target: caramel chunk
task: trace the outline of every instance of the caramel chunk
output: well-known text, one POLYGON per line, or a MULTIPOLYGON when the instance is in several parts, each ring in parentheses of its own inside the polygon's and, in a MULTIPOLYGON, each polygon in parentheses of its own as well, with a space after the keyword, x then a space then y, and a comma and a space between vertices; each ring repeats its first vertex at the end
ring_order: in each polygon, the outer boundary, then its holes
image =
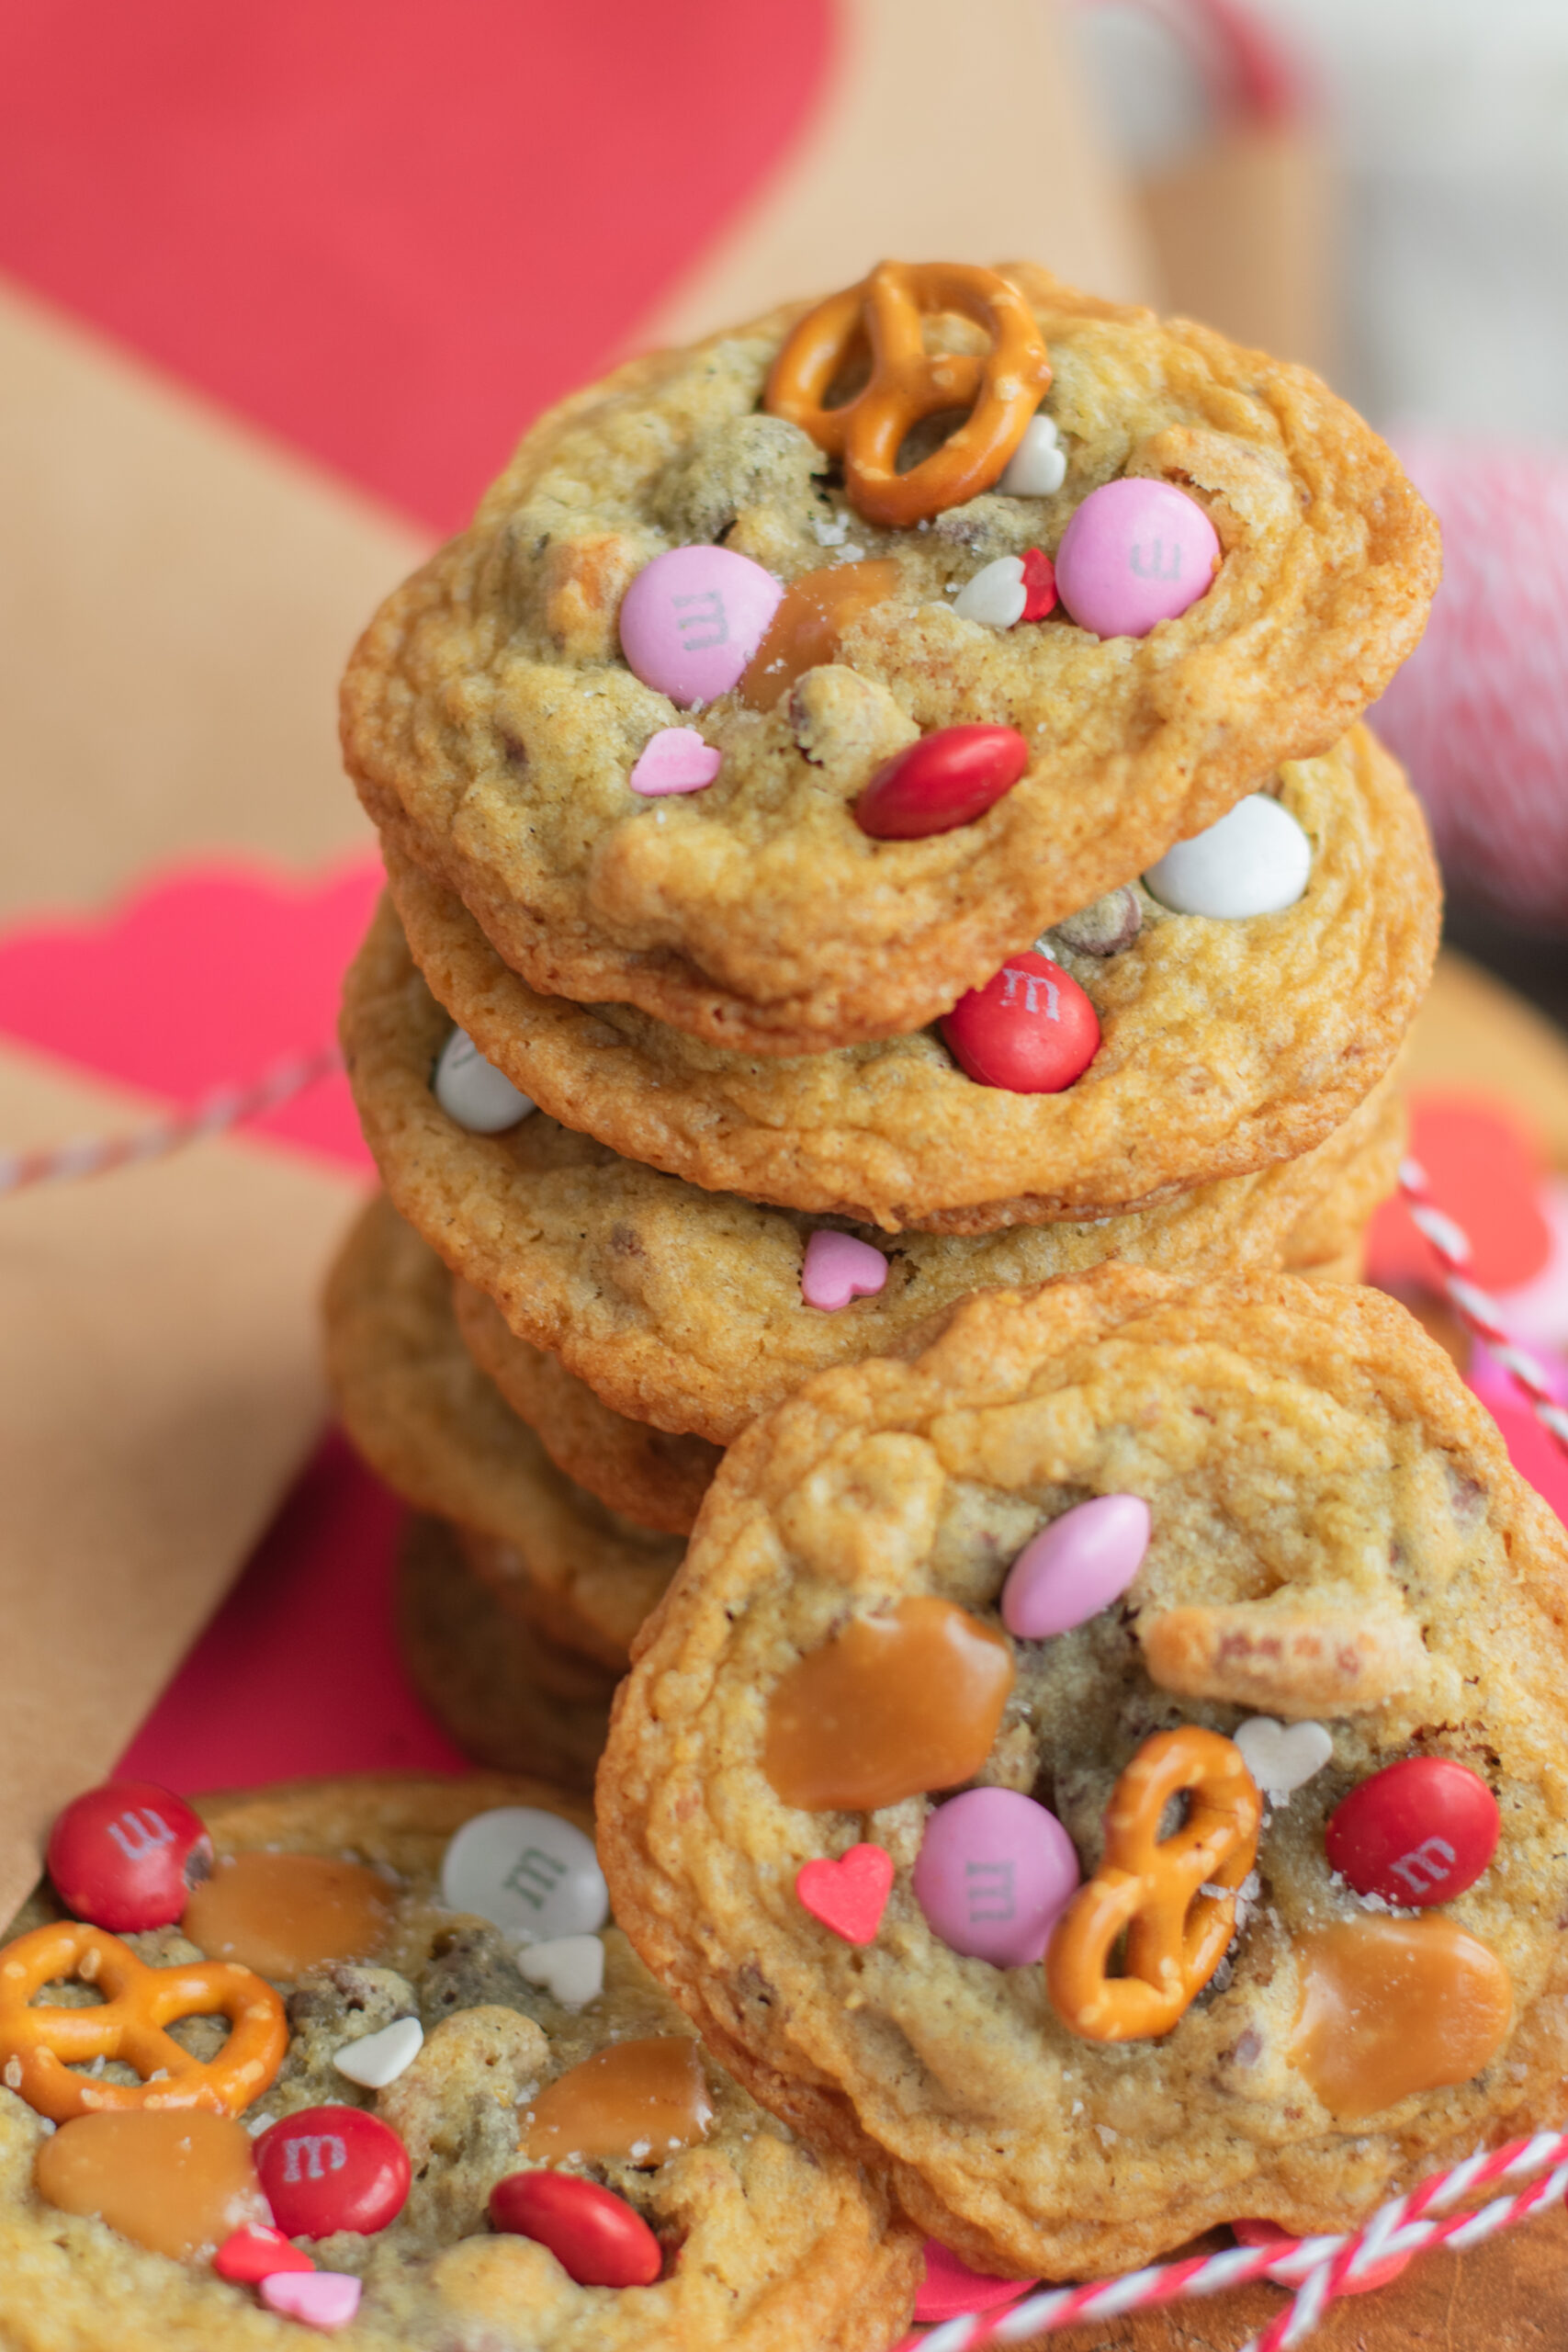
POLYGON ((696 2041, 682 2036, 657 2036, 607 2046, 556 2079, 525 2111, 521 2152, 538 2163, 559 2162, 570 2156, 629 2159, 657 2166, 666 2155, 705 2138, 713 2112, 696 2041))
POLYGON ((1291 2045, 1292 2060, 1337 2120, 1355 2123, 1413 2094, 1469 2081, 1489 2063, 1506 2036, 1512 2018, 1512 1991, 1506 1969, 1488 1946, 1449 1919, 1430 1917, 1415 1920, 1374 1918, 1341 1922, 1302 1938, 1298 1945, 1304 1990, 1291 2045))
POLYGON ((763 1758, 763 1773, 783 1802, 808 1811, 871 1811, 919 1793, 958 1786, 980 1770, 989 1753, 1015 1674, 1007 1639, 948 1600, 924 1595, 904 1600, 885 1614, 859 1618, 784 1675, 769 1703, 763 1758))
POLYGON ((241 1962, 268 1979, 291 1981, 322 1962, 370 1959, 384 1940, 393 1899, 389 1886, 366 1866, 328 1857, 250 1850, 219 1860, 209 1879, 194 1892, 182 1921, 185 1933, 210 1958, 241 1962))
POLYGON ((742 676, 739 689, 742 701, 752 709, 770 710, 806 672, 835 660, 842 630, 853 620, 892 594, 898 585, 898 566, 889 559, 827 567, 804 574, 788 586, 757 650, 742 676))
POLYGON ((271 2217, 254 2170, 251 2137, 243 2123, 205 2110, 127 2110, 84 2115, 62 2124, 38 2150, 34 2182, 43 2200, 72 2214, 95 2215, 135 2243, 179 2261, 206 2257, 234 2231, 248 2223, 268 2224, 271 2217))

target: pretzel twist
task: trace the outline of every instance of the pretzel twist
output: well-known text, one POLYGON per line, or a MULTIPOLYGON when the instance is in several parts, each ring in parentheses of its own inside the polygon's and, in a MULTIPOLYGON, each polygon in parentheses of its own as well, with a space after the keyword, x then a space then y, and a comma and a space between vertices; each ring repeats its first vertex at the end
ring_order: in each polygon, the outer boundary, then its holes
POLYGON ((764 395, 765 409, 799 425, 826 451, 842 458, 850 502, 867 521, 891 527, 906 527, 976 495, 998 480, 1052 379, 1051 365, 1034 316, 1022 294, 999 274, 970 265, 883 263, 863 283, 827 299, 798 322, 774 360, 764 395), (987 356, 927 352, 921 316, 943 311, 960 312, 990 332, 993 346, 987 356), (914 423, 941 411, 969 408, 967 420, 928 457, 901 476, 896 469, 898 449, 914 423), (854 398, 831 409, 822 405, 833 379, 870 343, 871 379, 854 398))
POLYGON ((34 2109, 57 2122, 104 2109, 200 2108, 237 2115, 272 2082, 288 2045, 284 2004, 275 1989, 251 1970, 233 1962, 206 1962, 165 1967, 149 1967, 121 1940, 100 1928, 67 1921, 33 1929, 0 1951, 0 2082, 19 2093, 34 2109), (180 2018, 216 2014, 228 2018, 231 2030, 215 2059, 199 2062, 164 2030, 180 2018), (81 2007, 31 2006, 35 1995, 48 1983, 74 1977, 106 1995, 103 2004, 81 2007), (70 2070, 99 2056, 127 2062, 144 2078, 135 2086, 85 2077, 70 2070))
POLYGON ((1235 1932, 1235 1893, 1255 1860, 1262 1802, 1235 1744, 1214 1733, 1188 1724, 1150 1737, 1117 1781, 1105 1818, 1105 1850, 1098 1871, 1075 1896, 1051 1939, 1044 1961, 1048 1995, 1066 2026, 1080 2036, 1103 2042, 1151 2038, 1169 2031, 1218 1966, 1235 1932), (1184 1791, 1191 1793, 1190 1815, 1176 1836, 1161 1840, 1157 1829, 1168 1801, 1184 1791), (1127 1935, 1123 1975, 1107 1976, 1109 1956, 1123 1928, 1127 1935))

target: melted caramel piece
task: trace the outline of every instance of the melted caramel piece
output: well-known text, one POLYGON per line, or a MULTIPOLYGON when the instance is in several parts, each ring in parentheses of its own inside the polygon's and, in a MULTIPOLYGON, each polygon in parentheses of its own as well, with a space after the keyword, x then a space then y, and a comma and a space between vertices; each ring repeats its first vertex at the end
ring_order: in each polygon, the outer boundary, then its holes
POLYGON ((1513 2010, 1508 1973, 1490 1948, 1449 1919, 1406 1920, 1382 1918, 1343 1922, 1299 1939, 1304 1992, 1292 2042, 1292 2060, 1337 2120, 1356 2123, 1411 2094, 1470 2081, 1491 2060, 1507 2033, 1513 2010))
POLYGON ((763 1757, 764 1775, 784 1803, 809 1811, 871 1811, 917 1793, 955 1787, 973 1777, 988 1756, 1015 1674, 1008 1641, 950 1601, 924 1595, 904 1600, 886 1614, 855 1619, 841 1634, 799 1661, 780 1681, 769 1703, 763 1757))
POLYGON ((182 2261, 209 2256, 236 2228, 272 2218, 255 2174, 250 2134, 239 2120, 200 2110, 127 2110, 84 2115, 62 2124, 39 2149, 34 2182, 44 2201, 73 2214, 94 2215, 145 2248, 182 2261))
POLYGON ((182 1930, 209 1958, 238 1961, 270 1980, 291 1981, 318 1962, 371 1958, 384 1940, 393 1899, 391 1890, 376 1873, 360 1864, 327 1857, 250 1850, 219 1860, 209 1879, 194 1891, 182 1919, 182 1930))
POLYGON ((836 658, 840 634, 851 622, 894 593, 898 583, 898 566, 889 559, 830 566, 806 573, 788 586, 761 641, 741 678, 739 690, 743 703, 756 710, 770 710, 804 673, 836 658))
POLYGON ((684 2037, 660 2036, 610 2045, 550 2083, 526 2112, 521 2152, 540 2163, 557 2162, 573 2154, 601 2158, 632 2158, 656 2166, 670 2154, 704 2138, 713 2115, 696 2041, 684 2037))

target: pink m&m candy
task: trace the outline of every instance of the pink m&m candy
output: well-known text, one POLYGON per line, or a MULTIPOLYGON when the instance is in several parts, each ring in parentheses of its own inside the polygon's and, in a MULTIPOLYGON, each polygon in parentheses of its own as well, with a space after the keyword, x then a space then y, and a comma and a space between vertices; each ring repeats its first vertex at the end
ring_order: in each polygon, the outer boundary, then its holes
POLYGON ((672 549, 653 560, 634 580, 623 601, 618 620, 622 650, 636 676, 682 707, 711 700, 735 685, 756 650, 784 593, 781 583, 755 561, 721 547, 700 545, 672 549))
POLYGON ((412 2176, 410 2158, 398 2134, 373 2114, 349 2106, 331 2104, 300 2109, 267 2128, 254 2143, 256 2170, 277 2226, 287 2237, 321 2238, 340 2230, 370 2235, 390 2224, 408 2197, 412 2176))
POLYGON ((1452 1759, 1419 1757, 1391 1765, 1357 1787, 1337 1806, 1325 1826, 1325 1843, 1329 1863, 1360 1894, 1374 1894, 1396 1905, 1424 1907, 1448 1901, 1472 1884, 1488 1866, 1499 1838, 1499 1810, 1492 1792, 1478 1775, 1452 1759))
POLYGON ((968 992, 941 1023, 942 1035, 966 1074, 977 1082, 1017 1092, 1057 1092, 1071 1085, 1091 1063, 1100 1043, 1100 1024, 1090 1000, 1070 975, 1044 956, 1032 950, 1013 956, 984 988, 968 992))
POLYGON ((1020 1638, 1039 1639, 1060 1634, 1093 1618, 1128 1589, 1141 1565, 1150 1538, 1150 1511, 1145 1500, 1128 1493, 1097 1498, 1068 1510, 1032 1538, 1016 1558, 1001 1592, 1001 1616, 1009 1631, 1020 1638))
POLYGON ((1079 1885, 1079 1869, 1074 1846, 1056 1816, 1029 1797, 1002 1788, 969 1790, 936 1809, 928 1821, 912 1877, 913 1891, 931 1928, 952 1950, 1004 1967, 1032 1965, 1043 1957, 1053 1924, 1079 1885))
POLYGON ((1092 492, 1074 514, 1062 538, 1055 560, 1055 585, 1061 600, 1074 620, 1100 638, 1145 635, 1159 621, 1177 617, 1209 589, 1221 548, 1209 515, 1190 497, 1164 481, 1124 476, 1092 492))
POLYGON ((861 830, 876 839, 916 839, 942 833, 976 820, 1018 781, 1029 764, 1029 745, 1018 729, 1001 725, 968 725, 938 729, 892 756, 876 770, 855 803, 854 814, 861 830))
POLYGON ((518 2172, 499 2181, 490 2195, 488 2217, 496 2231, 526 2236, 547 2247, 575 2283, 615 2288, 651 2285, 660 2277, 662 2251, 651 2228, 623 2198, 594 2181, 546 2170, 518 2172))
POLYGON ((124 1781, 107 1783, 78 1797, 56 1818, 49 1842, 46 1864, 59 1894, 74 1918, 123 1934, 175 1924, 182 1916, 193 1887, 210 1874, 212 1843, 202 1820, 184 1800, 157 1784, 124 1781))

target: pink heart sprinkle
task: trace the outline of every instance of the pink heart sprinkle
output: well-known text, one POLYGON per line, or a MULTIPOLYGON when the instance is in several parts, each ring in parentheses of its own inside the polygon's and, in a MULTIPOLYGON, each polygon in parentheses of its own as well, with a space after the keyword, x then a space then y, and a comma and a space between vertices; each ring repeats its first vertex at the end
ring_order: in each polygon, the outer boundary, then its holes
POLYGON ((268 2276, 259 2283, 261 2301, 271 2310, 324 2332, 333 2332, 348 2324, 357 2312, 363 2285, 355 2275, 323 2271, 289 2272, 268 2276))
POLYGON ((840 1939, 863 1947, 875 1938, 891 1889, 895 1868, 889 1853, 875 1845, 863 1843, 855 1845, 838 1860, 819 1859, 803 1865, 795 1877, 796 1894, 803 1906, 840 1939))
POLYGON ((825 1229, 815 1232, 807 1242, 801 1273, 802 1295, 807 1306, 830 1312, 846 1306, 853 1297, 880 1294, 887 1280, 887 1261, 874 1246, 835 1230, 825 1229))
POLYGON ((645 797, 687 794, 705 788, 714 781, 722 763, 722 752, 705 742, 697 730, 690 727, 663 729, 652 736, 636 763, 628 779, 629 789, 645 797))

